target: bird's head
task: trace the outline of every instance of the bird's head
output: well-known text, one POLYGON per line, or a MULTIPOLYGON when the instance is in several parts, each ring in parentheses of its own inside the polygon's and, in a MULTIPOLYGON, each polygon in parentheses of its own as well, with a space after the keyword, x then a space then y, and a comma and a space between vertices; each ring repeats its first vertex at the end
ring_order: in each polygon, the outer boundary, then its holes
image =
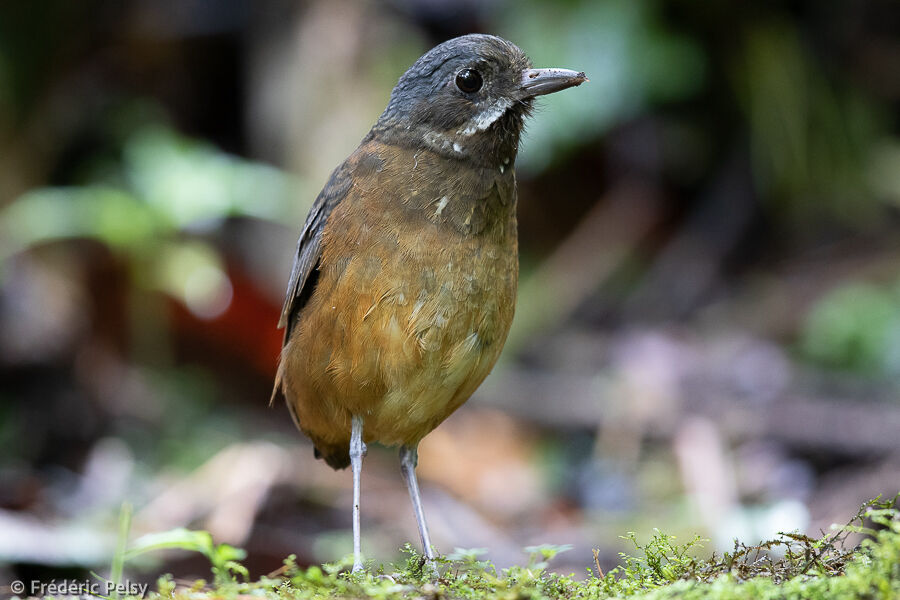
POLYGON ((417 147, 422 145, 445 156, 488 164, 508 164, 514 160, 524 119, 529 114, 535 97, 579 85, 587 80, 584 73, 563 69, 533 69, 530 60, 516 45, 493 35, 473 34, 448 40, 423 55, 401 77, 392 92, 390 102, 373 130, 374 134, 383 136, 386 140, 417 147))

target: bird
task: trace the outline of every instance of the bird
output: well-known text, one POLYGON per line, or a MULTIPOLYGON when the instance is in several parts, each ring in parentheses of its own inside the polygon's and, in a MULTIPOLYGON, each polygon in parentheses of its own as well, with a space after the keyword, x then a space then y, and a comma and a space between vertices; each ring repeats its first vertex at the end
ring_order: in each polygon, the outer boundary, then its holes
POLYGON ((333 171, 311 208, 300 233, 279 324, 285 335, 271 399, 282 393, 296 426, 313 441, 316 456, 335 469, 352 468, 354 572, 363 568, 360 541, 360 484, 363 458, 370 443, 399 447, 400 468, 411 498, 425 560, 433 566, 437 555, 429 537, 416 475, 419 442, 469 398, 491 370, 499 356, 513 320, 518 274, 515 162, 525 119, 531 114, 536 97, 579 85, 588 80, 583 72, 559 68, 536 69, 520 47, 495 35, 471 34, 447 40, 424 54, 399 78, 385 109, 355 151, 333 171))

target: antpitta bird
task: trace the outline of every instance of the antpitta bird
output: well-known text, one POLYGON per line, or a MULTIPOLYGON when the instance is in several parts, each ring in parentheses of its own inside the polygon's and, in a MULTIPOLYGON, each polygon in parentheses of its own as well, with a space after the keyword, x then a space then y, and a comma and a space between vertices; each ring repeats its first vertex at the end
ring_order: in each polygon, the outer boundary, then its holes
POLYGON ((354 494, 353 519, 355 570, 361 568, 359 513, 361 468, 367 442, 399 447, 401 469, 411 497, 426 558, 435 559, 425 520, 415 472, 418 442, 468 399, 495 365, 513 319, 518 274, 515 161, 524 120, 537 97, 587 82, 584 73, 563 69, 535 69, 520 48, 498 37, 478 34, 451 39, 426 53, 400 78, 382 115, 354 152, 333 173, 313 205, 301 233, 279 325, 286 329, 274 393, 283 392, 295 423, 315 443, 316 455, 336 470, 352 466, 354 494))

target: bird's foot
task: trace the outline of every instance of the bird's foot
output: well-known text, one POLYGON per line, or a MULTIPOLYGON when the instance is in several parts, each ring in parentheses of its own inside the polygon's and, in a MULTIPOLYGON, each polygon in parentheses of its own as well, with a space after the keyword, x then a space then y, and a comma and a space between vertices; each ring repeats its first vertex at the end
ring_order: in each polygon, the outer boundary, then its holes
POLYGON ((426 559, 422 567, 423 575, 427 577, 432 580, 436 580, 440 578, 440 573, 437 567, 437 561, 430 559, 426 559))
POLYGON ((423 574, 433 580, 440 578, 440 573, 438 569, 439 562, 436 555, 432 550, 423 556, 421 566, 423 574))

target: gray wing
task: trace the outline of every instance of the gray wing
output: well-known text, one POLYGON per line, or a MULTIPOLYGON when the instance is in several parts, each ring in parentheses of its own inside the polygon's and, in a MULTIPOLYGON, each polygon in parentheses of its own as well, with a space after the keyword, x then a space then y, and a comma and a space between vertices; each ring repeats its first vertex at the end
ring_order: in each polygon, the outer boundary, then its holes
POLYGON ((352 180, 346 163, 338 167, 333 173, 311 208, 298 240, 296 253, 278 326, 285 329, 284 343, 287 342, 298 315, 312 294, 318 275, 318 269, 321 256, 321 244, 322 234, 328 218, 334 209, 347 195, 352 185, 352 180))

